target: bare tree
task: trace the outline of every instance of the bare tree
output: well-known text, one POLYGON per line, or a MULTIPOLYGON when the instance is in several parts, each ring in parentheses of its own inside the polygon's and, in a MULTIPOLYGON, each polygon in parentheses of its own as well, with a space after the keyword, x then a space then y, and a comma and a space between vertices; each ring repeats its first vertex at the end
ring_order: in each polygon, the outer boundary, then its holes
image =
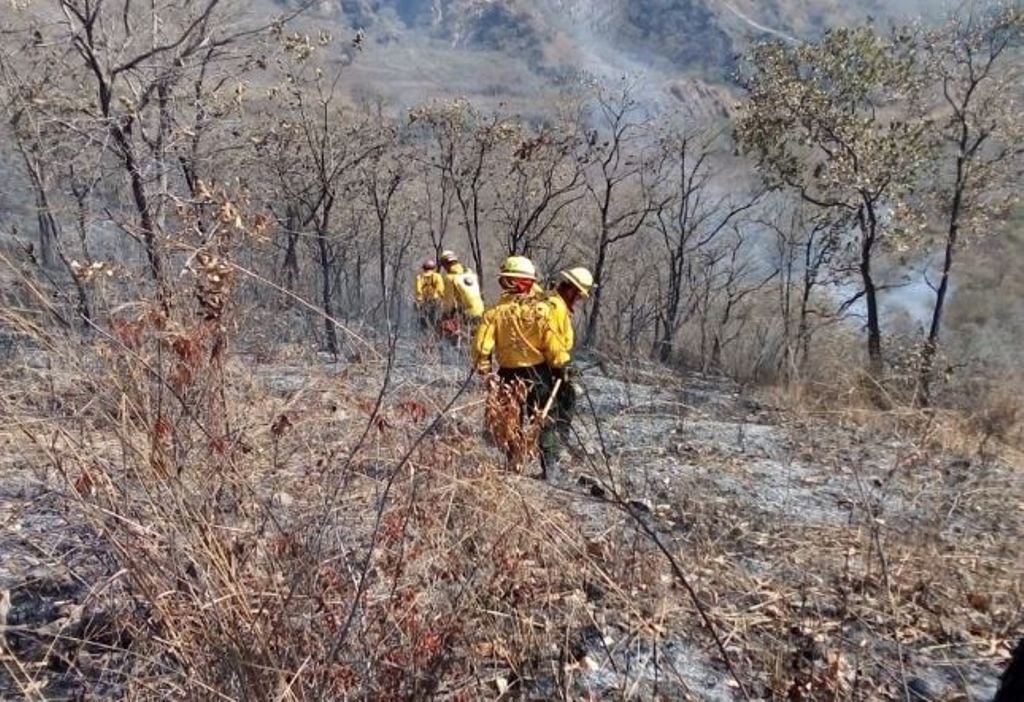
POLYGON ((427 233, 435 259, 444 248, 450 222, 454 209, 455 202, 450 179, 444 175, 444 170, 431 163, 431 157, 427 155, 418 159, 420 170, 418 179, 420 207, 425 208, 425 219, 427 223, 427 233))
POLYGON ((727 185, 712 181, 717 134, 696 132, 692 133, 673 131, 663 137, 659 168, 663 173, 661 180, 663 196, 651 198, 655 208, 649 225, 657 234, 665 249, 665 286, 659 311, 659 331, 655 341, 655 352, 660 362, 669 362, 675 350, 675 338, 681 325, 692 311, 685 308, 687 268, 691 258, 701 249, 711 244, 743 214, 751 209, 763 195, 763 189, 744 196, 731 193, 727 185))
POLYGON ((936 198, 945 218, 943 256, 928 333, 921 353, 917 402, 929 405, 932 378, 954 261, 963 234, 971 235, 992 228, 995 216, 1013 206, 1021 178, 1024 131, 1018 106, 1024 94, 1020 68, 1010 66, 1012 48, 1019 45, 1024 27, 1024 10, 1007 6, 989 14, 977 14, 972 7, 967 14, 952 18, 944 27, 921 38, 928 60, 925 71, 941 86, 943 113, 936 133, 942 142, 936 163, 939 173, 929 174, 935 186, 931 195, 936 198))
POLYGON ((389 278, 387 274, 388 252, 388 227, 392 212, 392 207, 396 194, 404 176, 403 166, 400 160, 392 160, 387 153, 382 151, 380 157, 369 161, 366 168, 362 169, 362 176, 369 201, 372 205, 374 216, 376 220, 376 234, 378 258, 378 271, 382 304, 387 312, 391 295, 388 286, 389 278))
POLYGON ((743 232, 733 225, 727 235, 715 245, 705 247, 699 251, 697 266, 689 268, 700 335, 699 349, 701 370, 721 369, 723 351, 738 338, 746 319, 746 312, 741 306, 745 299, 764 288, 778 273, 777 269, 763 273, 751 252, 743 232))
POLYGON ((300 63, 283 98, 285 116, 255 139, 257 151, 267 151, 277 177, 277 183, 289 206, 298 208, 298 223, 303 230, 308 228, 315 246, 320 282, 319 296, 324 318, 323 326, 326 351, 337 357, 339 352, 335 305, 335 217, 340 198, 356 186, 359 177, 358 166, 365 160, 381 152, 390 137, 367 129, 365 122, 346 113, 339 95, 340 70, 328 78, 320 66, 302 66, 307 56, 302 49, 296 54, 300 63))
MULTIPOLYGON (((168 217, 174 207, 186 201, 201 211, 203 198, 198 191, 202 139, 217 118, 240 108, 242 94, 223 95, 226 78, 244 69, 246 59, 238 45, 271 27, 272 23, 234 22, 230 2, 219 0, 180 4, 84 0, 46 0, 23 11, 25 36, 31 37, 17 57, 7 56, 5 72, 26 86, 37 85, 30 99, 37 133, 47 142, 69 150, 68 167, 57 173, 49 164, 25 162, 47 191, 52 181, 60 181, 60 195, 73 197, 79 212, 82 242, 86 239, 84 225, 96 183, 115 174, 108 169, 115 168, 127 182, 132 212, 128 217, 110 216, 126 235, 140 243, 162 307, 166 310, 166 269, 168 217)), ((39 193, 44 239, 53 239, 54 229, 45 213, 54 206, 49 195, 39 193)), ((240 139, 227 139, 218 147, 240 149, 240 139)))
POLYGON ((149 13, 124 2, 119 13, 112 4, 85 0, 60 0, 59 5, 66 18, 70 44, 86 69, 94 91, 93 105, 108 132, 110 147, 119 160, 130 182, 132 196, 138 218, 137 233, 144 245, 151 275, 159 290, 164 285, 163 254, 159 241, 164 209, 163 198, 166 191, 166 150, 171 124, 169 113, 171 93, 181 80, 182 68, 210 44, 223 44, 232 38, 212 36, 213 18, 221 0, 211 0, 183 10, 178 17, 162 16, 156 5, 152 5, 149 13), (143 149, 151 149, 159 174, 156 194, 145 173, 143 149), (147 132, 147 122, 156 121, 155 133, 147 132), (149 37, 139 36, 144 27, 153 27, 149 37))
POLYGON ((779 309, 782 322, 782 350, 779 356, 779 366, 787 382, 794 380, 806 365, 810 357, 812 337, 818 326, 835 318, 813 302, 816 289, 831 282, 833 258, 837 255, 842 233, 848 225, 833 221, 828 213, 816 213, 804 204, 799 203, 783 203, 782 210, 769 217, 758 220, 758 224, 775 233, 775 264, 779 271, 778 283, 779 309))
POLYGON ((608 307, 611 312, 611 332, 629 357, 636 357, 652 334, 656 334, 663 294, 659 280, 652 281, 651 271, 657 258, 656 253, 650 250, 642 251, 631 251, 623 255, 634 265, 622 266, 622 275, 612 290, 606 290, 608 307))
POLYGON ((426 105, 411 111, 410 119, 413 124, 424 125, 431 140, 429 156, 425 160, 435 173, 435 186, 427 190, 433 204, 436 195, 439 221, 447 224, 449 214, 445 206, 457 207, 477 273, 483 277, 485 247, 482 237, 484 230, 486 211, 489 207, 486 196, 489 186, 493 183, 496 164, 502 160, 498 153, 500 148, 508 145, 517 132, 514 125, 494 115, 487 117, 481 114, 465 100, 457 99, 451 101, 426 105))
POLYGON ((382 126, 375 140, 387 145, 368 159, 361 169, 361 178, 375 223, 379 279, 382 309, 390 327, 396 320, 399 299, 395 294, 395 289, 401 267, 415 231, 415 218, 410 216, 408 225, 401 221, 396 222, 396 209, 401 207, 404 194, 400 192, 411 174, 408 167, 409 157, 407 150, 396 143, 397 135, 390 127, 382 126))
POLYGON ((592 272, 596 283, 585 334, 585 342, 593 345, 597 340, 603 295, 601 287, 612 246, 635 236, 641 229, 654 207, 647 197, 655 190, 646 182, 644 144, 646 123, 642 107, 635 96, 635 85, 625 79, 616 91, 601 90, 596 97, 596 119, 599 126, 589 135, 586 187, 591 202, 597 213, 598 230, 592 272))
POLYGON ((534 132, 521 130, 513 152, 508 172, 497 184, 495 190, 497 219, 505 233, 505 252, 509 255, 520 254, 532 257, 547 234, 557 228, 574 204, 584 197, 584 160, 579 154, 579 140, 574 123, 561 122, 553 127, 546 127, 534 132))

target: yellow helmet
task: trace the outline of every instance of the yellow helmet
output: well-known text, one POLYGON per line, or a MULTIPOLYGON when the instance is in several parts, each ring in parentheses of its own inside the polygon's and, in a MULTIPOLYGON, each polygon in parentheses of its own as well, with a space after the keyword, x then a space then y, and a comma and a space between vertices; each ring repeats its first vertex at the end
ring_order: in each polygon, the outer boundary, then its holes
POLYGON ((510 256, 503 261, 500 271, 499 277, 524 279, 533 280, 537 280, 535 266, 528 258, 521 256, 510 256))
POLYGON ((560 271, 561 277, 578 289, 584 298, 589 297, 591 291, 595 286, 593 277, 589 270, 582 266, 560 271))
POLYGON ((453 251, 449 250, 443 250, 440 255, 440 262, 443 264, 458 262, 458 257, 453 251))

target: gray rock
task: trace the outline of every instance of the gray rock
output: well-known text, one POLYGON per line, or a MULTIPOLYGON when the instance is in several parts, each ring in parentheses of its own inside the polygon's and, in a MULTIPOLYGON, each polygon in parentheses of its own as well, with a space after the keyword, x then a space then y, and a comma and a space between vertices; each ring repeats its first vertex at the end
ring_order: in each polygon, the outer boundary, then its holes
POLYGON ((288 508, 294 504, 294 500, 293 496, 286 492, 281 491, 274 494, 271 499, 272 506, 280 508, 288 508))
POLYGON ((909 680, 907 684, 907 688, 910 695, 910 699, 916 702, 933 702, 939 699, 939 696, 931 684, 922 678, 914 677, 909 680))
POLYGON ((649 501, 642 499, 635 499, 635 498, 628 501, 629 506, 638 512, 646 513, 648 514, 652 512, 653 508, 649 501))
POLYGON ((298 371, 291 371, 281 370, 272 374, 267 380, 267 384, 271 391, 278 394, 287 395, 301 390, 307 384, 307 376, 298 371))

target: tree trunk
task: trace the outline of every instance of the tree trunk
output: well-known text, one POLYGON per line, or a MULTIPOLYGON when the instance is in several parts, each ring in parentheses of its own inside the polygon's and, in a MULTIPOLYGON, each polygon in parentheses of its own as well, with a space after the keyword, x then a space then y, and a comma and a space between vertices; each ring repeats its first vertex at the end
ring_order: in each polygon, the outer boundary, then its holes
POLYGON ((332 299, 331 268, 327 238, 330 209, 330 201, 324 205, 324 213, 317 231, 317 240, 321 270, 322 285, 321 287, 326 349, 336 360, 338 356, 338 350, 337 334, 335 326, 332 299))
POLYGON ((81 189, 75 188, 74 193, 77 205, 76 214, 76 224, 79 241, 83 256, 87 261, 91 261, 92 258, 88 244, 87 229, 88 217, 89 213, 88 209, 87 200, 92 188, 85 188, 81 189))
POLYGON ((702 312, 700 323, 700 343, 699 347, 701 372, 705 374, 708 370, 707 337, 708 339, 707 328, 707 317, 706 312, 702 312))
POLYGON ((681 260, 677 254, 673 258, 670 272, 671 278, 669 282, 669 295, 662 323, 661 339, 658 344, 658 360, 662 363, 669 363, 675 352, 675 336, 679 318, 679 310, 682 293, 682 274, 683 266, 681 260))
POLYGON ((139 218, 140 228, 151 275, 157 287, 158 296, 162 301, 162 305, 166 308, 166 299, 164 288, 162 255, 158 248, 157 232, 143 174, 137 162, 134 151, 128 136, 122 128, 115 126, 111 130, 121 156, 122 163, 129 177, 133 199, 139 218))
POLYGON ((595 285, 591 293, 592 299, 591 311, 587 323, 585 342, 588 347, 596 344, 598 332, 598 326, 601 309, 603 272, 607 261, 608 237, 607 231, 603 231, 599 246, 598 254, 595 264, 593 273, 595 285))
POLYGON ((37 215, 38 241, 39 245, 38 260, 43 267, 50 268, 53 263, 53 245, 55 233, 52 229, 52 220, 49 214, 48 205, 37 184, 36 203, 37 215))
POLYGON ((719 370, 721 367, 721 357, 722 353, 721 340, 718 332, 716 332, 713 339, 710 363, 710 367, 719 370))
POLYGON ((359 251, 356 258, 354 297, 355 302, 354 306, 355 310, 358 314, 362 314, 365 308, 363 274, 364 267, 363 252, 359 251))
POLYGON ((810 358, 810 344, 811 340, 810 321, 810 297, 812 286, 805 280, 801 298, 799 320, 797 330, 797 344, 799 348, 799 357, 795 364, 795 369, 801 373, 805 370, 810 358))
POLYGON ((670 362, 675 352, 675 339, 676 327, 678 320, 678 310, 679 304, 678 297, 669 302, 668 308, 665 312, 662 322, 661 338, 658 343, 658 352, 657 357, 660 362, 666 364, 670 362))
POLYGON ((929 333, 922 350, 919 372, 918 393, 917 401, 920 406, 927 407, 930 402, 930 389, 934 366, 935 357, 937 353, 945 302, 948 292, 950 273, 954 257, 958 234, 958 224, 953 224, 948 234, 942 273, 940 283, 936 291, 936 301, 933 311, 929 333))
MULTIPOLYGON (((961 211, 964 186, 964 158, 961 154, 957 160, 956 178, 953 201, 950 213, 943 266, 940 283, 936 291, 936 298, 928 336, 922 350, 919 372, 917 401, 920 406, 927 407, 930 403, 931 384, 946 299, 948 292, 950 274, 958 241, 959 229, 959 219, 961 211)), ((964 151, 962 142, 960 154, 964 151)))
POLYGON ((778 361, 784 382, 787 386, 791 384, 795 377, 795 347, 793 333, 794 247, 788 238, 780 243, 780 273, 779 296, 780 314, 782 322, 782 355, 778 361))
POLYGON ((169 82, 166 78, 159 81, 157 88, 159 121, 155 152, 155 159, 158 176, 157 181, 157 191, 154 203, 154 221, 157 228, 161 231, 165 230, 166 220, 166 204, 169 193, 169 174, 170 168, 167 162, 167 143, 170 138, 173 126, 170 108, 170 91, 169 82))
POLYGON ((40 214, 40 226, 46 229, 52 246, 66 269, 75 287, 77 296, 76 310, 83 323, 83 331, 89 332, 91 325, 91 314, 87 292, 81 279, 76 276, 62 246, 60 233, 57 223, 50 210, 48 198, 45 191, 39 191, 38 197, 42 207, 40 214))
POLYGON ((39 247, 37 259, 42 266, 49 268, 53 263, 53 248, 56 235, 55 226, 46 193, 46 184, 41 164, 35 155, 31 155, 19 136, 17 141, 18 147, 24 163, 33 185, 35 198, 37 225, 37 232, 39 247))
POLYGON ((293 206, 289 205, 286 212, 286 251, 282 267, 285 275, 285 288, 293 292, 298 276, 298 267, 297 246, 299 235, 298 229, 299 223, 298 213, 293 206))
POLYGON ((483 260, 482 244, 480 238, 479 206, 476 200, 477 196, 474 193, 473 216, 473 229, 471 245, 471 250, 474 260, 475 268, 475 272, 481 280, 485 276, 483 260))
POLYGON ((667 364, 669 363, 674 353, 674 342, 671 324, 669 320, 669 314, 663 319, 661 338, 657 344, 657 357, 660 363, 667 364))
MULTIPOLYGON (((41 163, 34 157, 30 157, 28 152, 19 140, 18 144, 35 190, 37 209, 37 220, 40 245, 39 262, 43 267, 50 267, 54 262, 54 249, 67 271, 76 289, 78 298, 76 309, 83 322, 84 330, 89 331, 91 315, 87 292, 82 282, 75 274, 61 244, 60 232, 48 198, 46 182, 41 163)), ((85 246, 84 216, 80 214, 80 222, 83 251, 88 260, 88 252, 85 246)))
POLYGON ((378 273, 380 281, 380 287, 382 306, 386 320, 391 321, 390 291, 388 286, 386 226, 385 218, 380 217, 378 221, 378 273))
POLYGON ((868 350, 869 370, 875 381, 880 383, 884 370, 884 365, 882 353, 882 340, 876 287, 872 272, 873 248, 876 240, 878 223, 873 203, 866 199, 859 215, 862 233, 861 259, 859 267, 863 284, 867 315, 868 350))

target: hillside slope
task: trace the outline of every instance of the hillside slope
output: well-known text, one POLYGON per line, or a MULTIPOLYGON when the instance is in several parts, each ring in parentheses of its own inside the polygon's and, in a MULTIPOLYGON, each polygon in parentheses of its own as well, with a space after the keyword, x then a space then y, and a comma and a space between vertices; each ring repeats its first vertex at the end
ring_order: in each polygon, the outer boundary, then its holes
POLYGON ((382 364, 330 365, 295 356, 264 363, 235 359, 226 366, 242 456, 230 474, 214 469, 212 456, 172 479, 120 470, 117 443, 92 394, 63 387, 72 377, 50 377, 45 356, 18 349, 5 366, 31 385, 57 383, 67 412, 82 405, 74 420, 95 424, 88 446, 73 448, 73 423, 26 399, 4 397, 12 416, 0 438, 9 447, 0 465, 0 596, 10 600, 8 642, 20 665, 0 677, 0 696, 10 696, 34 679, 46 696, 206 690, 236 696, 228 655, 277 667, 300 690, 315 689, 334 640, 364 560, 370 576, 344 683, 354 696, 400 695, 421 668, 441 678, 438 698, 483 698, 509 690, 525 699, 634 697, 727 701, 741 698, 724 662, 680 580, 640 526, 660 538, 701 600, 744 686, 757 698, 905 699, 909 690, 923 699, 988 698, 1019 599, 1021 476, 1000 456, 940 450, 867 424, 779 411, 719 377, 672 377, 653 367, 609 367, 583 378, 577 450, 566 481, 554 486, 500 469, 501 456, 479 438, 481 389, 463 384, 464 367, 402 344, 377 421, 366 419, 383 380, 382 364), (49 436, 52 422, 78 457, 47 470, 49 445, 26 442, 25 435, 49 436), (443 635, 445 658, 433 660, 423 637, 427 622, 443 635), (235 651, 233 617, 253 632, 252 641, 235 651), (301 574, 315 574, 315 596, 307 600, 301 574), (380 672, 404 659, 403 675, 396 681, 380 672), (364 425, 373 431, 368 445, 354 443, 364 425))
MULTIPOLYGON (((537 105, 525 97, 531 95, 543 104, 547 91, 566 90, 589 79, 610 80, 627 74, 642 76, 651 100, 662 100, 666 106, 682 105, 709 115, 730 101, 720 87, 730 84, 736 56, 754 39, 772 36, 812 38, 828 27, 862 22, 871 17, 883 22, 934 9, 924 0, 888 3, 871 0, 850 4, 831 0, 774 0, 770 2, 719 0, 477 0, 333 0, 319 3, 313 12, 317 25, 351 33, 362 29, 367 39, 365 54, 350 70, 361 91, 381 95, 402 106, 436 95, 458 94, 503 101, 527 112, 537 105)), ((292 0, 278 0, 281 6, 292 0)))

